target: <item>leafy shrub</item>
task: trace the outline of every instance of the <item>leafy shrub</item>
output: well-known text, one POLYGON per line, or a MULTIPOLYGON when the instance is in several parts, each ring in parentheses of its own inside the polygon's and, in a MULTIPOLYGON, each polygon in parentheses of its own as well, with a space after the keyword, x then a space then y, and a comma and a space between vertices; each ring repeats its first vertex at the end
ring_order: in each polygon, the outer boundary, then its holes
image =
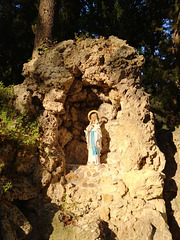
MULTIPOLYGON (((15 109, 14 105, 15 95, 13 91, 13 86, 5 87, 0 81, 0 142, 1 148, 9 144, 16 148, 16 154, 19 156, 23 156, 27 153, 31 158, 37 152, 39 131, 39 127, 38 120, 33 117, 26 114, 21 114, 15 109)), ((17 164, 15 159, 9 162, 7 158, 5 161, 6 162, 0 161, 0 174, 2 177, 2 180, 5 175, 8 180, 0 182, 0 200, 2 200, 5 195, 6 191, 7 191, 13 187, 13 173, 15 173, 17 164)))
POLYGON ((37 139, 39 135, 39 127, 37 119, 31 118, 33 117, 28 116, 28 114, 20 114, 15 108, 13 104, 15 97, 13 90, 13 86, 4 87, 1 81, 0 84, 0 136, 2 141, 6 139, 6 140, 9 139, 13 140, 17 142, 18 146, 25 147, 35 145, 38 143, 37 139))

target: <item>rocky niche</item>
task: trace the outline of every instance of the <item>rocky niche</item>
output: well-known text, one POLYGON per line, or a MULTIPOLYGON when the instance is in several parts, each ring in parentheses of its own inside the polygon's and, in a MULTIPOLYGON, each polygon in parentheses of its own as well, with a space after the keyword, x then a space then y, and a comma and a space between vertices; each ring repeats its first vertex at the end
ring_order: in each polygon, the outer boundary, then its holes
POLYGON ((51 50, 45 52, 38 60, 25 64, 23 73, 26 78, 23 84, 15 87, 15 91, 18 96, 16 100, 16 105, 22 113, 27 110, 41 114, 41 123, 43 130, 43 141, 44 145, 42 153, 41 163, 51 172, 56 169, 58 163, 62 163, 62 157, 66 163, 86 164, 87 160, 87 150, 84 135, 84 130, 88 123, 87 115, 90 110, 95 109, 99 111, 101 116, 103 136, 102 162, 115 162, 120 155, 121 157, 121 162, 127 170, 136 169, 140 169, 144 167, 151 167, 156 170, 158 169, 162 170, 164 166, 163 161, 159 159, 159 151, 155 144, 154 133, 154 125, 152 113, 148 111, 149 105, 149 99, 142 89, 139 84, 141 70, 144 60, 133 48, 129 46, 124 41, 111 36, 108 40, 99 40, 87 39, 77 44, 71 40, 59 44, 51 50), (50 151, 55 158, 49 156, 46 151, 50 151), (57 148, 59 153, 62 152, 60 157, 56 152, 57 148))
MULTIPOLYGON (((54 218, 50 217, 53 229, 48 234, 32 239, 118 239, 124 240, 137 239, 147 239, 168 240, 172 239, 167 223, 165 204, 162 194, 165 175, 162 172, 165 166, 165 157, 156 144, 153 113, 149 110, 149 97, 140 85, 141 72, 144 62, 143 56, 139 55, 135 49, 129 46, 126 42, 111 35, 107 40, 102 38, 98 39, 87 39, 76 42, 72 40, 65 41, 44 52, 42 56, 24 65, 23 73, 25 80, 23 84, 13 87, 17 96, 15 105, 22 113, 27 111, 32 115, 38 115, 41 128, 41 141, 39 157, 35 164, 31 184, 35 186, 40 184, 42 189, 37 191, 36 198, 40 193, 50 201, 38 209, 38 217, 41 227, 47 228, 45 221, 51 214, 53 204, 59 209, 54 212, 54 218), (101 116, 102 140, 101 165, 97 167, 87 167, 87 150, 84 131, 88 123, 88 112, 94 109, 98 110, 101 116)), ((33 195, 28 198, 33 199, 33 195)))

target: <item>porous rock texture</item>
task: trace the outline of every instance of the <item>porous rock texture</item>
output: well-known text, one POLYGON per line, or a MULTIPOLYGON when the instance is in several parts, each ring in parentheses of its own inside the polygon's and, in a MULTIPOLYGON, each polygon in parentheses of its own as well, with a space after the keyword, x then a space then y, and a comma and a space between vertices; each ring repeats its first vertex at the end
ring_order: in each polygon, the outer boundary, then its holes
MULTIPOLYGON (((176 168, 177 168, 175 173, 173 177, 173 179, 176 185, 176 189, 175 193, 178 194, 174 196, 176 197, 172 200, 172 209, 174 213, 174 217, 176 221, 178 226, 180 227, 180 128, 176 128, 176 129, 173 134, 173 138, 176 149, 174 150, 176 150, 174 155, 174 159, 176 164, 176 168)), ((179 235, 180 233, 180 228, 179 230, 179 235)))
POLYGON ((22 113, 28 111, 32 115, 39 115, 39 121, 41 125, 41 142, 39 156, 35 159, 30 169, 26 166, 28 162, 19 162, 22 177, 21 186, 21 193, 18 186, 9 191, 6 196, 10 201, 25 200, 27 208, 36 213, 36 225, 30 234, 30 227, 27 239, 73 240, 77 239, 92 240, 98 239, 137 240, 170 240, 172 237, 167 224, 165 204, 162 194, 165 175, 162 172, 165 166, 165 157, 156 144, 153 113, 149 110, 149 97, 140 85, 140 78, 144 60, 143 56, 139 55, 135 49, 116 37, 111 36, 107 39, 87 39, 76 42, 72 40, 62 42, 44 52, 42 56, 24 65, 23 74, 25 78, 23 83, 14 87, 17 96, 15 105, 22 113), (84 130, 88 124, 87 113, 93 109, 99 110, 101 118, 102 139, 101 166, 86 166, 87 160, 87 151, 84 130), (37 226, 46 231, 38 231, 37 226))

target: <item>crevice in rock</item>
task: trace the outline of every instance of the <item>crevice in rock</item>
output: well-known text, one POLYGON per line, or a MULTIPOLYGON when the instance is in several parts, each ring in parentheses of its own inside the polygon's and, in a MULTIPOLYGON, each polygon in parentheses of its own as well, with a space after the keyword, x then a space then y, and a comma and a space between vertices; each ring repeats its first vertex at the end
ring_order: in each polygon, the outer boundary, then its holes
POLYGON ((142 158, 140 163, 139 164, 138 168, 139 166, 139 170, 143 169, 143 168, 146 164, 146 159, 147 157, 146 156, 142 158))
POLYGON ((149 114, 145 114, 145 116, 143 122, 143 123, 147 123, 150 119, 150 115, 149 114))
POLYGON ((13 203, 24 215, 30 223, 32 225, 32 229, 33 229, 28 235, 27 237, 26 235, 26 240, 35 239, 33 240, 37 240, 41 237, 40 236, 39 230, 37 226, 38 226, 38 213, 36 209, 31 206, 28 206, 30 201, 25 201, 15 200, 13 203))
POLYGON ((106 222, 105 221, 101 220, 99 224, 100 234, 98 238, 100 240, 115 240, 117 236, 116 235, 109 227, 109 224, 106 222))
POLYGON ((150 225, 152 226, 152 232, 151 239, 154 239, 154 236, 156 232, 156 227, 154 225, 150 225))
POLYGON ((36 106, 36 111, 40 110, 44 110, 44 108, 42 104, 42 101, 37 97, 39 96, 35 96, 33 97, 32 98, 32 103, 35 108, 36 106))
POLYGON ((172 208, 172 204, 171 203, 174 198, 176 198, 177 192, 177 187, 176 183, 173 178, 176 174, 177 166, 174 156, 177 150, 175 145, 173 141, 172 132, 168 130, 167 130, 159 129, 161 130, 156 130, 156 135, 157 143, 161 151, 165 154, 166 164, 163 172, 165 173, 166 177, 164 181, 164 186, 163 195, 165 202, 166 205, 167 219, 171 234, 172 234, 173 240, 179 240, 180 238, 180 228, 174 216, 174 212, 172 208))
POLYGON ((17 235, 20 236, 18 239, 35 240, 39 240, 43 239, 44 240, 48 240, 53 230, 53 228, 51 224, 53 218, 55 214, 59 209, 59 208, 56 204, 48 203, 44 204, 43 199, 33 198, 35 199, 25 200, 15 200, 13 203, 21 212, 27 219, 28 220, 32 227, 32 231, 27 235, 22 238, 22 233, 18 230, 17 235))

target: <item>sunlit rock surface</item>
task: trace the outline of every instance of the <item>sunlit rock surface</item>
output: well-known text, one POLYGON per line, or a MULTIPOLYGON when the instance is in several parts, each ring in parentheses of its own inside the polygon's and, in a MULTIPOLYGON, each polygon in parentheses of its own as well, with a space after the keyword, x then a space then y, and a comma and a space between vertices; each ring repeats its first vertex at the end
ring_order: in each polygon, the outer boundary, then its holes
MULTIPOLYGON (((165 175, 161 173, 165 166, 165 157, 156 144, 153 114, 149 110, 149 98, 140 85, 140 80, 144 59, 135 49, 129 46, 126 42, 111 35, 108 40, 100 39, 86 39, 77 43, 72 40, 65 41, 46 51, 35 61, 24 64, 23 74, 25 78, 24 83, 14 87, 17 96, 15 105, 22 113, 28 111, 31 115, 35 114, 39 116, 39 120, 41 127, 41 142, 38 159, 32 160, 28 163, 34 165, 30 180, 26 175, 27 180, 22 182, 21 190, 24 194, 20 193, 16 187, 16 181, 13 191, 9 191, 7 197, 11 200, 29 200, 25 210, 34 211, 37 224, 28 239, 77 240, 82 239, 95 240, 99 239, 138 240, 152 239, 157 240, 172 240, 167 221, 165 205, 162 194, 165 175), (88 124, 87 113, 93 109, 99 110, 101 118, 102 139, 101 166, 86 166, 87 158, 87 151, 84 130, 88 124), (37 231, 37 225, 42 227, 46 231, 37 231), (33 207, 32 201, 39 203, 33 207), (44 217, 48 218, 47 224, 44 217)), ((22 173, 30 171, 23 160, 18 169, 22 173)))

